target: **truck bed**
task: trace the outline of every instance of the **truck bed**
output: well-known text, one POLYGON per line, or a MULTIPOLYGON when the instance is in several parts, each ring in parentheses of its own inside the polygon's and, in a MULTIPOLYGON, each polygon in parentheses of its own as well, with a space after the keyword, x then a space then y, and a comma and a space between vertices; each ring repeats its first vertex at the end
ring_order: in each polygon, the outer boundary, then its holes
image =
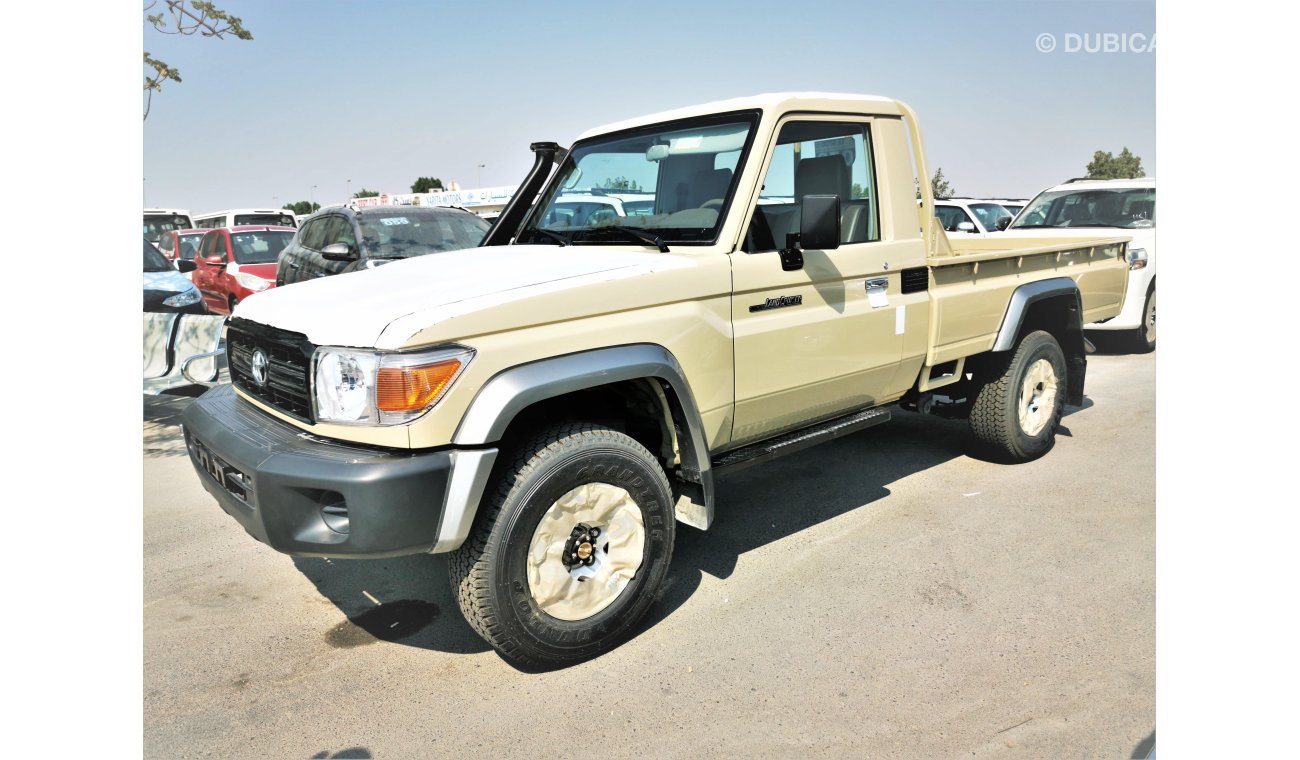
POLYGON ((926 258, 932 277, 929 321, 931 334, 926 364, 931 366, 992 349, 1014 289, 1027 283, 1065 276, 1077 282, 1083 298, 1083 324, 1117 316, 1123 305, 1128 273, 1126 250, 1130 237, 1113 237, 1084 241, 1055 238, 1011 238, 997 237, 963 240, 955 244, 942 235, 936 251, 926 258))

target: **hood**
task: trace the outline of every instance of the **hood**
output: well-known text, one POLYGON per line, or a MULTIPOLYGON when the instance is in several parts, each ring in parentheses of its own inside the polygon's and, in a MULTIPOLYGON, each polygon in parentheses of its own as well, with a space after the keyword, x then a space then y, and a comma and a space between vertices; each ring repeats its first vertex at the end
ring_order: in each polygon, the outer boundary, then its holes
POLYGON ((143 272, 144 281, 143 288, 147 290, 182 292, 194 288, 193 283, 177 270, 173 269, 161 272, 143 272))
POLYGON ((664 270, 695 267, 691 255, 632 251, 598 246, 511 245, 466 249, 400 260, 374 269, 321 278, 264 291, 238 304, 233 316, 304 334, 313 344, 396 349, 425 328, 456 317, 543 295, 583 288, 598 282, 629 278, 664 270))

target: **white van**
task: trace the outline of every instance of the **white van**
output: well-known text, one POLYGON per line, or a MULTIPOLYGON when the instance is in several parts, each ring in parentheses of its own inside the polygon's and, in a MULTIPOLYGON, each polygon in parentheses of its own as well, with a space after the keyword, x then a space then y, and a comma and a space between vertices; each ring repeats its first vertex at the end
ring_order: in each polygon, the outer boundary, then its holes
POLYGON ((156 246, 164 233, 176 230, 194 229, 194 223, 188 210, 180 209, 154 208, 144 208, 143 213, 143 231, 144 237, 156 246))
POLYGON ((277 225, 297 228, 297 223, 294 213, 287 209, 257 209, 248 208, 212 212, 195 216, 194 223, 198 228, 215 228, 251 225, 277 225))

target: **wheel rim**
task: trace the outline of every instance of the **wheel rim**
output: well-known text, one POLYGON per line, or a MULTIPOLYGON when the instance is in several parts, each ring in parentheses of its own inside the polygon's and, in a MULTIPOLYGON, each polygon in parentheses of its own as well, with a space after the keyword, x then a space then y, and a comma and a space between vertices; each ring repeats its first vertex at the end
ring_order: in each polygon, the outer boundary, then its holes
POLYGON ((1018 407, 1020 427, 1028 435, 1033 436, 1042 431, 1055 412, 1055 403, 1058 382, 1053 366, 1047 359, 1039 359, 1030 366, 1023 379, 1018 407))
POLYGON ((586 619, 605 609, 621 595, 643 562, 645 533, 641 509, 625 489, 605 483, 588 483, 570 490, 552 504, 540 521, 530 542, 527 568, 530 593, 541 610, 554 618, 570 621, 586 619), (599 535, 589 549, 590 564, 579 563, 572 567, 566 566, 564 557, 566 545, 579 525, 599 529, 599 535))
POLYGON ((1153 291, 1147 301, 1146 311, 1144 317, 1144 324, 1146 340, 1149 345, 1156 341, 1156 293, 1153 291))

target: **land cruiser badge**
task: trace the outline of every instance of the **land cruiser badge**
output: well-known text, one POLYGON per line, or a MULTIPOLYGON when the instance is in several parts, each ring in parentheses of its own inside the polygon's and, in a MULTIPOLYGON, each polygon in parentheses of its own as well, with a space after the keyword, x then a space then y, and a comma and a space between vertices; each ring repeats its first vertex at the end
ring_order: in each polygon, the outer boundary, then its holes
POLYGON ((773 298, 768 298, 764 303, 750 306, 749 312, 757 312, 802 304, 802 295, 797 295, 793 296, 784 296, 773 298))

